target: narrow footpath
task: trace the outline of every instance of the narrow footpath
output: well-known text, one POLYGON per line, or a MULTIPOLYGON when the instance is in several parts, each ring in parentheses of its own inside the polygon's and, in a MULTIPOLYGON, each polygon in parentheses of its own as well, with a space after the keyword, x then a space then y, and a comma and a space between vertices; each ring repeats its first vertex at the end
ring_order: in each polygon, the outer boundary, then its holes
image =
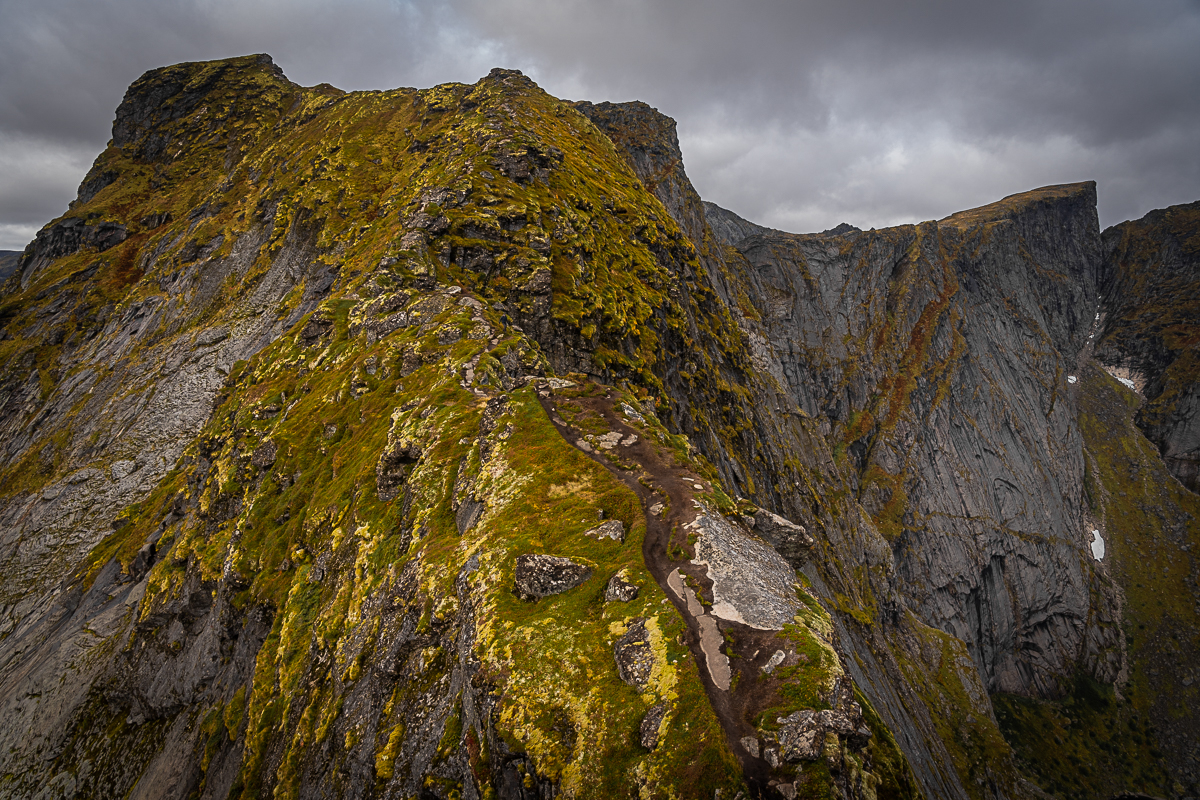
MULTIPOLYGON (((724 731, 730 748, 740 762, 752 797, 772 797, 777 795, 767 787, 772 766, 760 755, 753 720, 763 706, 763 693, 750 691, 760 670, 776 649, 776 634, 718 619, 708 612, 695 593, 712 605, 712 584, 704 565, 693 563, 694 547, 689 543, 686 528, 701 512, 694 499, 702 492, 712 492, 712 484, 688 468, 679 466, 670 447, 651 441, 646 429, 633 427, 617 409, 607 388, 593 383, 594 389, 564 391, 542 386, 537 395, 547 415, 564 439, 617 477, 637 495, 645 512, 647 527, 642 553, 648 570, 689 626, 686 642, 696 662, 709 699, 724 731), (587 433, 603 425, 607 434, 587 433), (749 673, 740 681, 737 672, 749 673)), ((625 415, 636 417, 640 412, 626 406, 625 415)))

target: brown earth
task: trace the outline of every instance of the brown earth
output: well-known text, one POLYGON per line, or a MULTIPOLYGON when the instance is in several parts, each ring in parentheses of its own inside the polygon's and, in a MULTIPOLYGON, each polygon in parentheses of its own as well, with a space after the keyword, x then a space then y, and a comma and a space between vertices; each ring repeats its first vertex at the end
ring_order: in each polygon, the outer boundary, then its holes
POLYGON ((551 422, 567 442, 603 466, 636 494, 644 507, 647 525, 642 554, 648 570, 689 626, 686 642, 695 660, 710 701, 726 735, 728 745, 739 760, 753 797, 775 797, 768 784, 772 766, 763 758, 752 755, 741 743, 742 737, 760 738, 754 724, 760 713, 778 702, 778 681, 772 676, 763 676, 761 669, 775 650, 788 647, 778 634, 714 618, 725 640, 720 649, 729 657, 733 678, 730 690, 723 690, 714 683, 702 645, 699 622, 684 602, 668 585, 668 577, 676 568, 689 579, 705 606, 713 602, 712 583, 704 566, 692 563, 695 553, 683 529, 698 516, 694 502, 696 484, 709 491, 713 485, 693 470, 679 464, 669 446, 652 441, 656 434, 630 424, 616 409, 610 389, 593 383, 564 392, 541 389, 537 395, 551 422), (600 425, 606 430, 639 437, 631 446, 618 445, 607 452, 593 446, 590 452, 577 444, 587 434, 597 431, 580 429, 585 424, 600 425), (653 515, 649 509, 659 502, 665 506, 661 514, 653 515))

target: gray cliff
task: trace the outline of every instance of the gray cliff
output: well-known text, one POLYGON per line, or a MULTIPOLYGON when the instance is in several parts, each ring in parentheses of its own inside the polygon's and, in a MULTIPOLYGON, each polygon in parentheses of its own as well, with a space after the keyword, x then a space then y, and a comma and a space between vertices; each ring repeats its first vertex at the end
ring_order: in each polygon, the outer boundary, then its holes
POLYGON ((1094 183, 1047 186, 936 221, 866 232, 847 224, 806 236, 768 229, 700 199, 686 176, 673 121, 642 103, 561 103, 516 71, 496 70, 476 84, 352 94, 291 84, 265 55, 155 69, 133 84, 117 111, 112 144, 96 161, 69 213, 45 226, 5 276, 0 302, 0 678, 0 797, 584 797, 673 794, 997 799, 1130 792, 1186 797, 1200 780, 1194 695, 1200 506, 1197 500, 1197 203, 1099 232, 1094 183))

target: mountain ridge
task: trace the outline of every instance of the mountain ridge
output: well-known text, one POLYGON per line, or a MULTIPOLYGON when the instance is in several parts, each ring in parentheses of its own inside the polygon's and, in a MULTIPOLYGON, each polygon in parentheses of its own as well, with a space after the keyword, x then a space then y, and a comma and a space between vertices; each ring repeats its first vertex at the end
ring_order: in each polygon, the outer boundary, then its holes
MULTIPOLYGON (((1050 716, 1082 676, 1133 695, 1096 713, 1121 725, 1159 702, 1141 652, 1163 652, 1121 626, 1151 613, 1090 554, 1087 532, 1121 512, 1091 498, 1127 492, 1078 408, 1097 331, 1095 312, 1118 270, 1095 216, 1095 184, 1048 187, 922 225, 792 236, 711 212, 688 182, 672 121, 643 104, 561 103, 516 71, 496 70, 476 84, 356 94, 294 85, 263 55, 154 70, 133 84, 71 211, 39 232, 0 295, 5 354, 4 593, 0 694, 19 727, 6 738, 4 792, 17 797, 35 782, 86 794, 246 796, 316 792, 524 797, 747 791, 764 796, 843 795, 1037 797, 1054 770, 1004 740, 1027 703, 1050 716), (764 540, 797 570, 794 627, 755 634, 708 548, 764 540), (552 552, 590 570, 582 586, 531 603, 512 595, 514 557, 552 552), (655 526, 655 476, 629 436, 649 441, 697 487, 662 505, 685 535, 655 526), (666 584, 634 546, 658 535, 687 592, 666 584), (611 667, 635 641, 651 677, 629 681, 611 667), (622 574, 641 599, 597 602, 603 583, 622 574), (619 543, 588 532, 613 516, 623 526, 619 543), (580 670, 547 671, 552 652, 570 652, 580 670), (779 685, 764 677, 771 646, 783 653, 779 685), (758 711, 748 721, 724 711, 727 697, 758 711), (738 679, 722 690, 721 663, 738 679)), ((1179 794, 1196 780, 1184 761, 1196 724, 1187 714, 1154 740, 1171 754, 1157 758, 1146 741, 1106 739, 1118 767, 1091 766, 1079 785, 1179 794)), ((1151 501, 1181 509, 1160 542, 1197 540, 1185 493, 1151 501)), ((1178 608, 1163 631, 1194 632, 1194 620, 1178 608)), ((1163 663, 1185 665, 1186 646, 1163 663)))

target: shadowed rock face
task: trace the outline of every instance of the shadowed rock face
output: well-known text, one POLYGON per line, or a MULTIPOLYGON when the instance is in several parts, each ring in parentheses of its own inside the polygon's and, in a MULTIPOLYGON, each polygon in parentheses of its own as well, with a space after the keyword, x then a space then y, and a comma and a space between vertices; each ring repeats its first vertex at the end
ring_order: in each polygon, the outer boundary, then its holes
POLYGON ((19 260, 22 254, 16 251, 0 251, 0 284, 16 271, 19 260))
POLYGON ((822 423, 850 475, 858 497, 892 547, 901 595, 924 620, 967 641, 991 690, 1053 695, 1063 674, 1081 657, 1111 681, 1119 671, 1115 633, 1089 627, 1093 585, 1083 553, 1082 458, 1069 381, 1090 328, 1100 250, 1092 183, 1043 189, 932 223, 878 231, 804 236, 768 232, 743 239, 736 247, 746 260, 747 293, 761 317, 764 357, 799 406, 822 423))
POLYGON ((1138 416, 1138 425, 1157 446, 1172 474, 1192 492, 1200 492, 1200 202, 1150 212, 1140 220, 1122 223, 1104 231, 1105 261, 1104 307, 1096 348, 1097 357, 1104 365, 1126 371, 1147 401, 1138 416))
MULTIPOLYGON (((936 766, 949 756, 936 744, 918 745, 925 722, 902 697, 916 687, 884 676, 925 659, 903 631, 907 612, 963 641, 983 685, 970 691, 986 707, 981 690, 1056 697, 1077 669, 1118 684, 1127 677, 1118 592, 1087 549, 1091 525, 1078 416, 1081 369, 1088 359, 1105 278, 1093 183, 1048 187, 922 225, 864 232, 845 225, 819 235, 796 235, 762 229, 710 204, 706 229, 675 151, 646 137, 662 124, 638 120, 612 136, 686 230, 699 231, 698 258, 745 336, 757 374, 769 377, 752 408, 753 439, 703 441, 732 484, 819 534, 810 574, 830 583, 823 590, 875 605, 876 619, 899 627, 886 637, 851 626, 843 632, 855 678, 906 742, 906 752, 927 793, 955 794, 954 779, 936 766), (801 480, 789 492, 788 454, 808 449, 802 438, 784 443, 797 426, 826 441, 835 462, 819 468, 844 479, 863 520, 817 514, 801 480), (765 491, 756 465, 771 462, 777 476, 765 491)), ((587 112, 603 127, 650 110, 630 104, 587 112)))
MULTIPOLYGON (((652 141, 655 111, 636 105, 584 108, 631 152, 630 161, 685 228, 713 238, 706 255, 729 283, 718 285, 749 341, 756 368, 771 377, 788 401, 818 423, 855 495, 886 540, 895 572, 883 592, 895 591, 923 620, 966 641, 989 689, 1054 696, 1064 675, 1080 660, 1110 681, 1121 667, 1117 631, 1094 624, 1093 593, 1104 608, 1099 616, 1113 620, 1116 611, 1092 577, 1081 510, 1083 459, 1068 375, 1074 374, 1094 319, 1102 255, 1093 183, 1046 187, 932 223, 866 232, 853 229, 814 235, 795 235, 748 226, 710 205, 716 234, 705 234, 705 221, 668 136, 652 141)), ((767 401, 757 411, 767 417, 786 405, 767 401)))
MULTIPOLYGON (((25 250, 0 299, 0 709, 0 796, 286 796, 732 796, 745 789, 861 797, 861 783, 893 797, 1031 797, 993 717, 988 691, 1053 697, 1079 675, 1123 687, 1128 673, 1118 589, 1089 549, 1097 502, 1084 491, 1101 436, 1092 426, 1085 469, 1078 376, 1099 380, 1090 351, 1146 376, 1141 424, 1185 483, 1194 443, 1194 209, 1170 210, 1098 235, 1094 184, 1045 187, 937 221, 870 232, 844 225, 814 236, 771 231, 699 200, 683 169, 673 121, 643 104, 561 103, 518 73, 499 69, 476 84, 352 94, 291 84, 265 56, 156 69, 132 85, 116 116, 113 141, 82 183, 77 201, 25 250), (647 568, 645 515, 670 514, 649 477, 625 461, 635 443, 690 474, 700 520, 678 532, 707 578, 647 568), (638 434, 600 434, 580 405, 578 451, 546 416, 551 388, 558 399, 605 397, 638 434), (787 711, 744 715, 750 683, 760 707, 787 711), (1172 309, 1157 328, 1148 302, 1172 309)), ((1186 501, 1173 494, 1172 545, 1185 555, 1196 535, 1186 501)), ((1186 655, 1172 651, 1170 686, 1187 686, 1186 655)), ((1182 753, 1191 721, 1161 739, 1182 753)))

